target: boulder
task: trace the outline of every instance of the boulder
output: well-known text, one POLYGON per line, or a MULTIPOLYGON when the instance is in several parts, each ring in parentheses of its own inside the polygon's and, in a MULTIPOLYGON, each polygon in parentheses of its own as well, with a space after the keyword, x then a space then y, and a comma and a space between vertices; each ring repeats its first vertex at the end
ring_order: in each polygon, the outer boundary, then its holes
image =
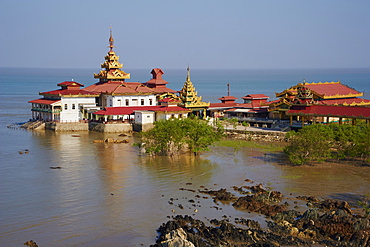
POLYGON ((195 245, 191 242, 187 240, 187 234, 182 228, 178 228, 178 229, 173 230, 164 236, 166 240, 160 243, 162 247, 195 247, 195 245))

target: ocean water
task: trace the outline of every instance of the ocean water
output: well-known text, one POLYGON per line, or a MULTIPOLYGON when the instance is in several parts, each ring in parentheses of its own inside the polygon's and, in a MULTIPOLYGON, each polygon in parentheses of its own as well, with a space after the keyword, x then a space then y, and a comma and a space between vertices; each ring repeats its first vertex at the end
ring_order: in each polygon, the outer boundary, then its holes
MULTIPOLYGON (((313 195, 323 198, 340 198, 357 200, 370 191, 370 167, 365 167, 336 164, 320 167, 291 167, 280 164, 271 154, 266 156, 257 149, 241 149, 237 151, 232 149, 215 147, 197 157, 183 155, 178 160, 165 157, 149 157, 140 155, 138 149, 131 144, 138 140, 133 137, 128 137, 130 144, 93 143, 93 140, 110 137, 116 139, 122 138, 117 135, 91 132, 73 132, 29 131, 6 128, 7 124, 27 121, 31 116, 30 105, 27 101, 39 98, 38 92, 57 89, 56 84, 71 79, 87 86, 96 82, 92 75, 100 69, 50 69, 0 68, 0 177, 0 246, 19 246, 31 239, 41 246, 147 246, 155 243, 156 229, 171 216, 177 214, 188 214, 204 221, 214 218, 220 219, 226 214, 231 220, 236 217, 250 218, 264 222, 264 218, 259 215, 236 210, 231 205, 218 205, 222 210, 216 210, 212 199, 194 198, 200 193, 179 189, 184 188, 197 191, 203 186, 210 189, 226 188, 232 192, 231 186, 251 185, 243 181, 247 178, 280 191, 287 196, 286 200, 295 200, 296 195, 313 195), (189 203, 190 198, 196 200, 196 207, 189 203), (182 204, 185 209, 179 209, 178 204, 182 204), (172 197, 175 203, 168 204, 172 197), (49 167, 62 167, 53 170, 49 167), (194 207, 199 211, 194 213, 194 207)), ((191 80, 203 101, 218 102, 218 98, 227 95, 227 84, 230 83, 230 95, 240 98, 248 94, 263 93, 273 98, 274 94, 305 80, 311 82, 340 80, 344 84, 366 93, 364 97, 370 99, 370 69, 316 70, 195 70, 191 71, 191 80)), ((175 90, 180 90, 186 78, 187 69, 181 70, 165 70, 163 78, 169 82, 168 87, 175 90)), ((131 76, 131 81, 145 82, 152 78, 149 70, 125 69, 131 76)), ((304 208, 305 201, 297 205, 304 208)))

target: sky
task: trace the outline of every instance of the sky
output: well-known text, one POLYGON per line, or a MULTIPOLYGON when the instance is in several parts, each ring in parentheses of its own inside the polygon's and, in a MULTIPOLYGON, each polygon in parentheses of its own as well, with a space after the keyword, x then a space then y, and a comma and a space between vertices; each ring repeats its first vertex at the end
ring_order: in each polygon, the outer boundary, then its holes
POLYGON ((164 69, 183 69, 189 65, 193 69, 291 69, 314 68, 370 68, 370 0, 364 0, 179 0, 138 0, 132 1, 108 0, 0 0, 0 67, 71 68, 100 68, 108 51, 109 27, 112 27, 116 55, 120 55, 120 62, 124 64, 124 69, 151 69, 157 67, 164 69))

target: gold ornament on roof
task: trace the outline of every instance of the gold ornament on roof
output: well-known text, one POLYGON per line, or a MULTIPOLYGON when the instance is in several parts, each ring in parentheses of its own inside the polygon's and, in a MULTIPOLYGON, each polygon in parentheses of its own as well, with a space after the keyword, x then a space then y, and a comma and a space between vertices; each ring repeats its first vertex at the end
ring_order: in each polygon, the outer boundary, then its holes
POLYGON ((197 93, 193 84, 190 79, 190 69, 188 66, 187 71, 187 77, 179 96, 180 96, 182 103, 181 105, 187 108, 200 107, 207 107, 211 104, 210 103, 202 102, 202 98, 201 96, 197 96, 197 93))
POLYGON ((123 81, 130 78, 130 74, 123 71, 121 69, 123 66, 123 64, 119 62, 119 58, 113 50, 114 46, 114 40, 112 34, 112 30, 110 29, 109 47, 110 49, 108 53, 105 57, 105 61, 102 65, 101 63, 101 68, 106 69, 100 71, 99 74, 94 74, 94 78, 98 78, 102 81, 123 81))

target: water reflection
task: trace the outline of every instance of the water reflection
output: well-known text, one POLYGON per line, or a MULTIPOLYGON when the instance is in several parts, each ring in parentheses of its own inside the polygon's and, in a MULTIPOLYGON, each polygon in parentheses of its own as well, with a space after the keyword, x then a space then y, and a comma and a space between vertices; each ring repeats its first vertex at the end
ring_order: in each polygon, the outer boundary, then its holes
POLYGON ((188 214, 203 220, 215 218, 221 219, 223 215, 264 220, 260 216, 236 210, 231 205, 219 203, 215 209, 213 199, 204 197, 198 190, 205 188, 215 190, 222 188, 232 191, 232 186, 241 186, 261 183, 265 186, 281 191, 285 196, 294 199, 299 195, 313 195, 321 197, 344 197, 348 195, 364 195, 370 187, 370 167, 359 167, 341 164, 328 164, 321 166, 311 166, 294 167, 272 162, 279 159, 275 154, 267 154, 253 148, 236 148, 212 147, 212 151, 203 153, 199 156, 182 155, 178 157, 157 156, 153 157, 139 154, 138 148, 131 145, 136 141, 134 137, 119 138, 117 134, 87 133, 61 133, 49 131, 17 132, 13 135, 24 137, 16 141, 12 139, 6 149, 16 154, 20 147, 30 149, 29 154, 19 155, 12 159, 5 157, 1 168, 5 178, 1 181, 2 199, 0 206, 3 222, 0 234, 0 242, 16 246, 30 239, 34 240, 41 246, 54 246, 67 245, 90 246, 103 245, 118 246, 122 243, 133 246, 153 244, 156 236, 155 229, 163 222, 168 220, 167 216, 178 214, 188 214), (97 139, 104 139, 110 137, 116 139, 129 139, 129 143, 116 144, 110 143, 92 143, 97 139), (49 169, 60 165, 61 169, 49 169), (253 184, 245 179, 254 180, 253 184), (180 203, 184 209, 178 208, 180 203))

